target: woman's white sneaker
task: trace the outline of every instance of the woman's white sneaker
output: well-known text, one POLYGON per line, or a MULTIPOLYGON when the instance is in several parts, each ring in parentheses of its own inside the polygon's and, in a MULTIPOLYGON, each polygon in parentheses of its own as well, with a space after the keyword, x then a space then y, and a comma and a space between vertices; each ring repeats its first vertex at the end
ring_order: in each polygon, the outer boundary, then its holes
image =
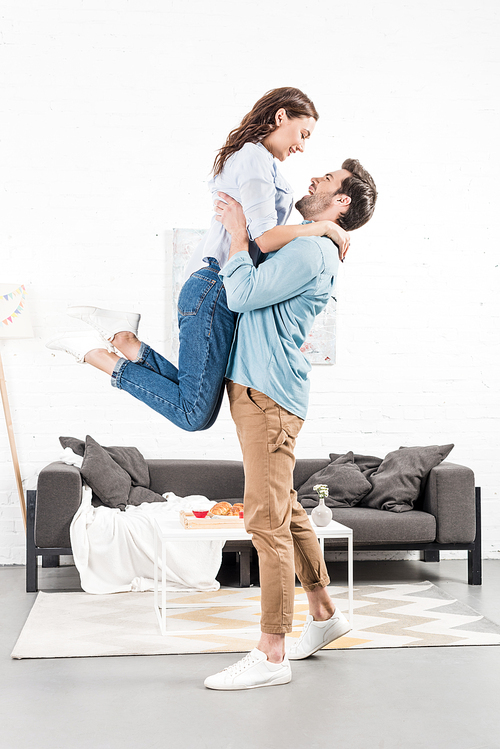
POLYGON ((141 315, 137 313, 126 312, 106 309, 90 306, 72 306, 67 309, 67 315, 81 320, 89 325, 99 332, 105 340, 110 341, 118 332, 130 332, 137 336, 141 315))
POLYGON ((306 658, 325 646, 349 632, 351 628, 348 621, 342 612, 341 613, 337 607, 332 617, 325 621, 314 621, 313 617, 308 614, 305 624, 299 639, 287 652, 289 660, 297 660, 306 658))
POLYGON ((266 654, 255 648, 238 662, 218 673, 206 678, 204 684, 207 688, 219 690, 238 690, 285 684, 291 682, 291 668, 286 654, 282 663, 275 664, 268 661, 266 654))
POLYGON ((115 352, 114 347, 108 342, 103 340, 101 336, 92 331, 74 332, 68 333, 52 338, 46 343, 46 347, 52 350, 59 351, 63 351, 71 355, 76 359, 77 363, 84 363, 84 357, 90 350, 107 348, 106 351, 115 352))

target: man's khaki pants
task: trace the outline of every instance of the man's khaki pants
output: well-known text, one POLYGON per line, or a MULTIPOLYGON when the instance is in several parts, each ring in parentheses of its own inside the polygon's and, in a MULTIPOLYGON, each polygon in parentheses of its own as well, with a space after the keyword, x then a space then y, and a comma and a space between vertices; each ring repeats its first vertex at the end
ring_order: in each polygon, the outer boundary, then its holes
POLYGON ((294 449, 296 438, 304 421, 287 411, 261 392, 229 381, 227 385, 232 417, 235 423, 242 451, 245 476, 244 512, 246 530, 250 533, 259 557, 261 596, 261 632, 273 634, 286 633, 292 630, 296 573, 305 591, 310 591, 328 585, 329 579, 317 537, 306 513, 298 501, 293 487, 294 449))

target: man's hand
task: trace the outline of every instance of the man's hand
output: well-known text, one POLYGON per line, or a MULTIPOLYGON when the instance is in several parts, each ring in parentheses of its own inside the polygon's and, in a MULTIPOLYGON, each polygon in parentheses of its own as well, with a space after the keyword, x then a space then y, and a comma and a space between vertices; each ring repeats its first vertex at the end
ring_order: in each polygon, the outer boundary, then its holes
POLYGON ((221 222, 229 233, 233 235, 241 234, 247 236, 246 225, 246 219, 241 205, 228 195, 222 192, 218 192, 218 196, 222 199, 215 201, 214 206, 217 221, 221 222))
POLYGON ((222 192, 218 192, 218 196, 222 199, 215 201, 214 208, 216 215, 216 220, 222 223, 231 236, 231 244, 228 259, 232 258, 236 253, 244 251, 248 252, 249 246, 248 236, 246 226, 246 219, 240 204, 228 195, 222 192))

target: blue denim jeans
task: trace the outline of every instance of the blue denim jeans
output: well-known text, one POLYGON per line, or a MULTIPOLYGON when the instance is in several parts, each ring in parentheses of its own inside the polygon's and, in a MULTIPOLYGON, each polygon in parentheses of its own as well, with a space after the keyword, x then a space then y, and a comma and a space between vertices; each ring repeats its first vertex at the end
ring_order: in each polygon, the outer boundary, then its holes
POLYGON ((215 258, 209 258, 209 265, 192 274, 181 289, 178 302, 179 342, 179 361, 176 367, 146 344, 142 343, 137 359, 132 362, 120 358, 112 375, 112 384, 118 388, 123 389, 184 430, 193 431, 208 429, 216 419, 221 405, 224 389, 224 378, 235 327, 237 315, 228 309, 225 289, 218 274, 220 268, 215 258))

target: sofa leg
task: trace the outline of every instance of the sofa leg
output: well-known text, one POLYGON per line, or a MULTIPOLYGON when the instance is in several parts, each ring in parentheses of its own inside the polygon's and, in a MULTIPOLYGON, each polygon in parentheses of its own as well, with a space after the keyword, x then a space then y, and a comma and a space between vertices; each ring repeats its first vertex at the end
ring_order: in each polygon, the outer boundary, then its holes
POLYGON ((482 585, 482 562, 480 549, 473 548, 475 549, 468 551, 468 585, 482 585))
POLYGON ((27 517, 26 540, 26 592, 38 592, 38 572, 34 533, 35 521, 36 491, 32 490, 27 490, 27 517))
POLYGON ((481 523, 481 488, 477 486, 475 490, 476 508, 476 535, 473 549, 468 551, 468 585, 482 585, 482 546, 481 523))
POLYGON ((27 550, 26 577, 26 592, 38 592, 38 575, 37 558, 35 554, 31 555, 27 550))
POLYGON ((57 555, 53 556, 43 556, 42 559, 42 568, 59 567, 60 565, 60 557, 57 555))
POLYGON ((423 561, 428 562, 439 562, 440 560, 440 551, 438 550, 424 550, 422 555, 423 561))
POLYGON ((239 572, 240 576, 240 587, 250 587, 250 579, 251 561, 252 549, 248 549, 239 552, 239 558, 240 568, 239 572))

